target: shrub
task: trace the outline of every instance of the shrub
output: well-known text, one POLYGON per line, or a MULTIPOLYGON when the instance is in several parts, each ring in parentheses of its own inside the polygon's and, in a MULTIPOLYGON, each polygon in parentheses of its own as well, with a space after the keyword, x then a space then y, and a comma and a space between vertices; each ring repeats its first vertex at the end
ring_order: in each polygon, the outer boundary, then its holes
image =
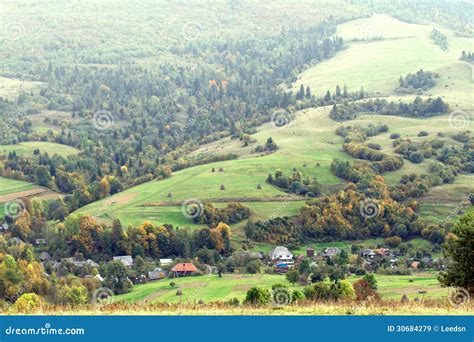
POLYGON ((366 280, 364 279, 360 279, 356 281, 355 281, 353 285, 354 290, 355 292, 356 300, 359 301, 368 300, 366 299, 372 298, 377 299, 378 295, 376 291, 372 288, 370 283, 366 280))
POLYGON ((316 291, 313 286, 308 286, 304 288, 303 293, 305 297, 306 298, 310 300, 315 300, 316 298, 316 291))
POLYGON ((418 137, 421 137, 428 136, 428 132, 426 131, 421 131, 418 133, 418 137))
POLYGON ((293 302, 296 302, 304 300, 305 298, 304 294, 300 291, 298 290, 294 290, 292 293, 292 298, 293 302))
POLYGON ((342 299, 350 299, 352 300, 356 298, 355 291, 351 283, 347 280, 341 280, 339 283, 339 291, 342 299))
POLYGON ((367 274, 362 278, 368 282, 373 290, 377 290, 377 282, 374 274, 373 273, 367 274))
POLYGON ((367 146, 372 149, 379 150, 381 150, 381 146, 380 144, 372 143, 368 143, 367 146))
POLYGON ((408 158, 411 162, 416 163, 420 163, 424 160, 424 156, 423 153, 417 151, 410 154, 408 158))
POLYGON ((402 241, 400 237, 396 236, 391 236, 393 237, 386 238, 385 241, 386 244, 391 247, 397 247, 401 242, 402 241))
POLYGON ((279 283, 272 285, 272 290, 274 290, 280 288, 287 288, 287 285, 279 283))
POLYGON ((357 269, 356 268, 355 274, 359 276, 362 276, 366 274, 368 272, 364 269, 361 268, 357 269))
POLYGON ((270 303, 271 299, 271 294, 269 290, 267 289, 262 288, 258 287, 253 287, 247 291, 246 297, 244 301, 246 304, 257 305, 267 305, 270 303))
POLYGON ((261 263, 259 260, 256 260, 249 262, 246 268, 246 272, 251 274, 255 274, 259 272, 260 271, 261 263))
POLYGON ((238 298, 235 297, 233 298, 229 300, 228 300, 227 304, 231 306, 239 306, 240 304, 240 302, 238 298))
POLYGON ((398 133, 393 133, 391 134, 390 135, 390 139, 396 139, 400 138, 400 134, 398 133))
POLYGON ((40 307, 42 305, 43 301, 41 297, 34 293, 23 293, 14 304, 14 308, 19 311, 29 313, 27 312, 31 312, 32 309, 40 307))

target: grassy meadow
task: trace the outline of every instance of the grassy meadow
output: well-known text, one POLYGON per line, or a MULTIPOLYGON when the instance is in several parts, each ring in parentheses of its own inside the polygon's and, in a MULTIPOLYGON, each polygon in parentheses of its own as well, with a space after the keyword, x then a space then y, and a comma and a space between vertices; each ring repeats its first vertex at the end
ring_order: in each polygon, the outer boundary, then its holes
POLYGON ((79 150, 69 146, 61 144, 48 142, 38 142, 22 142, 18 144, 14 145, 0 145, 0 154, 7 154, 14 151, 19 155, 24 156, 33 156, 34 150, 39 149, 41 153, 48 152, 49 155, 52 156, 56 154, 63 157, 66 157, 70 155, 76 154, 80 152, 79 150))
MULTIPOLYGON (((286 280, 284 275, 274 275, 260 274, 256 275, 240 274, 224 274, 221 279, 216 275, 211 275, 158 280, 145 284, 135 285, 131 293, 113 296, 114 303, 124 301, 130 303, 144 302, 149 303, 165 302, 170 303, 193 303, 201 300, 205 302, 224 301, 236 298, 242 301, 245 297, 247 290, 255 286, 271 289, 272 285, 279 284, 287 286, 290 290, 297 289, 302 290, 304 286, 298 285, 294 286, 286 280), (183 292, 182 296, 175 295, 179 288, 183 292), (175 283, 174 287, 170 286, 171 281, 175 283)), ((439 299, 447 297, 447 289, 440 286, 434 273, 416 273, 412 275, 401 276, 387 275, 377 275, 378 290, 384 300, 399 300, 405 294, 411 301, 416 297, 420 299, 439 299)), ((361 278, 356 276, 352 276, 348 279, 352 282, 361 278)))
POLYGON ((448 100, 463 102, 465 106, 472 107, 473 84, 472 79, 472 66, 458 60, 462 50, 472 50, 473 39, 456 37, 450 30, 441 30, 447 35, 450 47, 447 52, 443 51, 429 39, 429 35, 434 26, 421 25, 405 23, 385 15, 375 15, 370 18, 358 19, 339 25, 336 35, 348 40, 359 39, 367 39, 363 41, 351 41, 347 49, 333 58, 308 69, 301 74, 298 80, 294 85, 294 89, 298 89, 299 85, 310 86, 314 93, 323 96, 327 89, 334 91, 336 85, 347 85, 349 91, 357 91, 362 87, 373 95, 382 96, 390 96, 398 85, 399 76, 415 72, 420 69, 439 72, 442 80, 450 80, 447 88, 445 82, 439 82, 438 87, 427 91, 438 95, 449 95, 448 100))

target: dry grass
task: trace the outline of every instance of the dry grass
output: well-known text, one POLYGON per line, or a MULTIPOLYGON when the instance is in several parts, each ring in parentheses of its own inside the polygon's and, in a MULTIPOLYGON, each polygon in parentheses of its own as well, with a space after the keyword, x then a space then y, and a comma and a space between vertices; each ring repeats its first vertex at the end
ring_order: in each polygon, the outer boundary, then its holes
POLYGON ((434 300, 428 301, 402 303, 398 301, 385 301, 361 303, 307 302, 282 307, 268 306, 231 306, 222 302, 204 304, 190 303, 180 304, 160 303, 146 304, 142 303, 136 304, 119 303, 98 305, 89 305, 74 307, 50 305, 41 307, 27 312, 23 311, 18 311, 13 308, 4 313, 8 315, 27 314, 66 315, 191 315, 243 315, 247 316, 260 315, 304 315, 308 316, 315 315, 473 315, 474 304, 455 308, 445 301, 434 300))

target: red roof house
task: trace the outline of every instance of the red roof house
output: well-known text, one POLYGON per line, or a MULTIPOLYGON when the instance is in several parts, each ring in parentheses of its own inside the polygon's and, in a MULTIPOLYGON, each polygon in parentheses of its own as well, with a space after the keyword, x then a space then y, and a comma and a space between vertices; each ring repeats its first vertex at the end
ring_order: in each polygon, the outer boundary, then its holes
POLYGON ((190 275, 193 273, 198 271, 198 269, 191 263, 178 263, 172 268, 172 272, 174 272, 174 275, 177 276, 183 276, 190 275))

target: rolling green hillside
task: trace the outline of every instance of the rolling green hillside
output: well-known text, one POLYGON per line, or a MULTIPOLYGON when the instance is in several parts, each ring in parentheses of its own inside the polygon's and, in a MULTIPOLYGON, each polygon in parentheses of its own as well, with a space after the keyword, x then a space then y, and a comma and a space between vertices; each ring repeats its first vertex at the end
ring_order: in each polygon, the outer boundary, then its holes
MULTIPOLYGON (((246 202, 253 211, 254 216, 260 218, 270 217, 269 209, 282 206, 268 200, 273 197, 285 195, 282 191, 271 186, 265 182, 267 175, 279 169, 288 174, 295 168, 306 176, 315 177, 323 186, 323 193, 331 193, 344 183, 330 172, 330 164, 334 158, 348 160, 353 159, 342 151, 342 138, 335 134, 335 129, 342 124, 329 119, 329 106, 299 111, 292 117, 288 116, 283 119, 289 123, 281 128, 269 123, 262 126, 250 137, 256 141, 246 147, 242 141, 228 138, 205 145, 194 151, 194 155, 216 155, 236 153, 239 159, 198 166, 176 172, 170 179, 148 182, 80 209, 79 213, 90 214, 109 222, 113 218, 120 218, 124 224, 138 224, 145 220, 163 224, 192 225, 192 221, 182 215, 179 203, 189 199, 197 199, 203 202, 219 202, 239 201, 246 202), (257 145, 263 145, 270 136, 280 148, 275 152, 265 155, 253 152, 257 145), (222 183, 226 190, 219 190, 222 183), (217 172, 220 167, 225 172, 217 172), (262 190, 256 189, 260 183, 262 190)), ((440 95, 447 98, 452 108, 461 108, 471 114, 472 92, 471 66, 458 61, 460 51, 465 43, 467 48, 471 40, 449 36, 449 40, 454 42, 451 51, 444 52, 428 38, 431 27, 404 23, 387 16, 377 15, 371 18, 355 20, 338 26, 338 34, 347 39, 381 36, 384 40, 350 42, 348 49, 335 57, 303 72, 295 88, 300 84, 309 85, 313 91, 322 93, 346 82, 350 90, 357 90, 361 85, 373 94, 388 95, 395 101, 411 101, 415 95, 394 95, 399 76, 421 69, 437 71, 440 76, 437 85, 423 95, 440 95)), ((424 129, 433 138, 439 132, 450 134, 459 131, 459 127, 451 127, 448 115, 427 119, 419 119, 391 116, 361 115, 357 119, 343 124, 386 124, 390 128, 388 132, 372 138, 368 141, 380 144, 384 153, 395 155, 389 134, 400 133, 402 137, 416 141, 418 133, 424 129)), ((396 184, 402 175, 412 173, 426 173, 430 159, 416 165, 406 160, 402 169, 384 174, 386 182, 396 184)), ((450 198, 451 206, 455 205, 473 185, 471 175, 461 178, 469 183, 459 195, 450 198)), ((293 215, 302 202, 294 202, 283 206, 279 215, 293 215)), ((423 208, 422 214, 432 219, 428 203, 423 208)), ((465 128, 473 127, 471 119, 465 128)), ((450 145, 459 146, 453 139, 450 145)))

